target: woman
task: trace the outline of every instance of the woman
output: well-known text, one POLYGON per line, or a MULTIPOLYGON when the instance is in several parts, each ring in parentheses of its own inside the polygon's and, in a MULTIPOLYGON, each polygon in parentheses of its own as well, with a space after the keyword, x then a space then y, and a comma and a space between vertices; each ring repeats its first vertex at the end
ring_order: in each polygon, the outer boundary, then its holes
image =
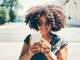
POLYGON ((67 60, 67 45, 66 41, 60 39, 57 35, 52 33, 51 31, 55 32, 61 30, 59 29, 64 28, 65 22, 65 17, 63 13, 61 8, 57 6, 53 5, 49 5, 45 6, 39 6, 31 8, 28 12, 29 12, 26 17, 26 24, 29 24, 29 27, 34 29, 38 31, 40 31, 41 34, 43 39, 41 39, 41 41, 40 45, 37 45, 36 49, 35 47, 32 43, 34 42, 32 42, 32 38, 31 34, 29 35, 25 38, 23 48, 19 59, 24 60, 40 60, 38 59, 43 60, 67 60), (37 52, 35 51, 40 51, 40 52, 35 54, 35 53, 32 52, 37 52))

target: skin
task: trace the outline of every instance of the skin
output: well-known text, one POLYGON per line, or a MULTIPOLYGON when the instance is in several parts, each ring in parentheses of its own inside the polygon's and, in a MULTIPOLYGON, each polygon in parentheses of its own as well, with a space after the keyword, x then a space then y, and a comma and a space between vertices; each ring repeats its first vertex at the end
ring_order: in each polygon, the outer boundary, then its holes
MULTIPOLYGON (((40 48, 41 48, 41 51, 44 52, 48 58, 48 60, 67 60, 67 46, 64 47, 62 50, 60 50, 60 53, 61 55, 60 54, 61 58, 60 58, 54 55, 51 51, 51 49, 49 49, 50 48, 50 45, 49 44, 51 41, 52 38, 51 38, 51 33, 50 32, 51 32, 51 28, 52 27, 51 24, 48 25, 45 25, 46 22, 46 19, 44 15, 39 18, 40 22, 41 22, 41 26, 39 26, 39 30, 41 32, 42 36, 46 41, 41 40, 41 47, 40 48), (47 54, 46 52, 48 52, 47 54), (46 41, 47 41, 47 42, 46 41)), ((32 39, 30 35, 30 42, 29 43, 31 44, 29 46, 24 43, 23 48, 22 48, 22 52, 21 52, 20 59, 22 59, 22 60, 30 60, 31 57, 34 53, 32 53, 34 51, 37 50, 38 48, 35 49, 32 49, 34 47, 32 43, 32 39), (29 50, 26 52, 26 50, 24 49, 29 48, 29 50)))

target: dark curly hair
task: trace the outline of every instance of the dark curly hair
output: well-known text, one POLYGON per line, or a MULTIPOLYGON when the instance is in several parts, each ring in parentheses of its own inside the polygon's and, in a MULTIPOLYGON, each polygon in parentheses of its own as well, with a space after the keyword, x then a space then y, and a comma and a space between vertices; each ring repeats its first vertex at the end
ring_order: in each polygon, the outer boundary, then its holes
POLYGON ((28 10, 26 17, 26 22, 25 20, 26 24, 29 24, 29 27, 34 29, 38 30, 39 20, 40 17, 44 15, 50 22, 51 20, 52 26, 52 31, 58 31, 62 28, 64 27, 65 23, 65 15, 64 15, 61 7, 54 5, 48 5, 44 6, 40 6, 32 7, 32 8, 28 10))

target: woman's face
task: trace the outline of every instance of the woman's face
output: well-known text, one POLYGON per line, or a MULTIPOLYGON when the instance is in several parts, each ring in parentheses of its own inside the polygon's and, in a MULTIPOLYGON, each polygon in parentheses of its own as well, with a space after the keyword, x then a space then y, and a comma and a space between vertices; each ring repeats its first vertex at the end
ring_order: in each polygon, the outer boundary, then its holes
POLYGON ((42 35, 45 35, 51 32, 51 27, 52 25, 50 20, 48 19, 44 16, 44 15, 40 17, 39 20, 39 31, 40 31, 42 35))

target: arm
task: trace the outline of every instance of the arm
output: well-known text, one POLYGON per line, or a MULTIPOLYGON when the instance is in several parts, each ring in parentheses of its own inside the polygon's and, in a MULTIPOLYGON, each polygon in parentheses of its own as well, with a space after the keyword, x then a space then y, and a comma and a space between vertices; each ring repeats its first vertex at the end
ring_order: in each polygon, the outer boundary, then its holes
POLYGON ((23 46, 19 59, 20 60, 30 60, 28 50, 28 46, 25 42, 23 45, 23 46))
POLYGON ((48 60, 57 60, 57 57, 53 52, 49 52, 48 56, 48 60))
POLYGON ((30 60, 32 56, 33 55, 35 54, 31 52, 38 50, 36 49, 38 48, 32 49, 35 47, 33 45, 31 35, 30 37, 29 44, 28 46, 25 42, 22 49, 21 54, 19 58, 19 60, 30 60))
POLYGON ((57 60, 57 56, 51 51, 51 44, 47 43, 49 42, 43 41, 42 40, 42 44, 41 48, 42 48, 44 53, 45 53, 48 58, 48 60, 57 60), (45 48, 47 49, 44 49, 45 48))
POLYGON ((67 60, 67 44, 64 48, 59 51, 57 59, 58 57, 58 60, 67 60))
POLYGON ((28 44, 24 42, 22 50, 20 55, 19 60, 30 60, 30 47, 31 37, 29 36, 28 35, 26 39, 27 41, 25 42, 28 42, 29 39, 29 46, 28 44))

